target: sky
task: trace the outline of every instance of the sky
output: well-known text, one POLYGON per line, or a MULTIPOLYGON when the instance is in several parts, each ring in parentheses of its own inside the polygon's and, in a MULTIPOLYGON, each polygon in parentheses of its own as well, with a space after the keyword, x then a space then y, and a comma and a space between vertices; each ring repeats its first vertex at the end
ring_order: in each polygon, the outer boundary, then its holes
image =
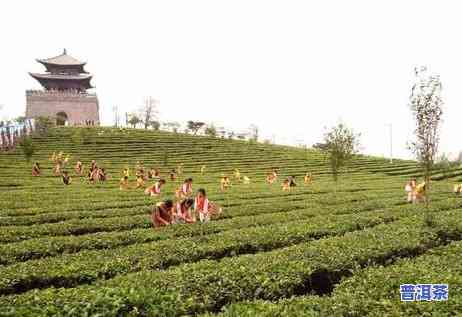
POLYGON ((444 113, 440 148, 442 152, 458 153, 461 149, 459 138, 462 96, 460 75, 462 71, 461 8, 459 1, 393 0, 251 1, 176 1, 90 1, 84 0, 69 2, 49 0, 33 1, 2 1, 0 5, 0 101, 2 118, 24 115, 25 109, 25 90, 41 87, 27 72, 41 72, 45 70, 35 59, 56 56, 65 48, 70 55, 87 62, 86 69, 94 75, 92 83, 99 98, 101 122, 106 125, 113 124, 112 106, 117 106, 122 113, 137 110, 150 95, 160 100, 159 117, 160 121, 176 121, 199 120, 243 132, 251 123, 260 127, 260 136, 284 144, 311 144, 321 141, 326 128, 343 121, 361 135, 362 153, 388 157, 390 152, 390 122, 393 127, 393 156, 407 158, 410 154, 405 145, 412 137, 414 126, 408 104, 410 91, 414 78, 413 68, 425 64, 432 73, 440 74, 443 85, 444 113))

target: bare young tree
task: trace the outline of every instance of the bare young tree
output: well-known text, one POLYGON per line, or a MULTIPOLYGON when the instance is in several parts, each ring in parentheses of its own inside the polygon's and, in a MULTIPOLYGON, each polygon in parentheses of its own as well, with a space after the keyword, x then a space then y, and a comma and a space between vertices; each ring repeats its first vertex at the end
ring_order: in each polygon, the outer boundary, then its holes
POLYGON ((349 128, 344 124, 341 123, 333 127, 325 134, 324 139, 325 149, 334 180, 336 182, 341 171, 352 157, 359 151, 359 139, 360 135, 353 132, 353 130, 349 128))
POLYGON ((255 141, 255 142, 258 141, 259 135, 259 129, 257 125, 253 124, 249 126, 249 136, 250 140, 255 141))
POLYGON ((127 123, 131 125, 132 125, 133 128, 136 128, 137 125, 141 123, 142 123, 142 121, 138 116, 136 113, 130 113, 132 114, 128 114, 128 118, 129 118, 127 123))
POLYGON ((180 123, 176 122, 166 122, 162 123, 162 125, 166 130, 171 132, 178 133, 178 129, 181 127, 180 123))
POLYGON ((236 137, 236 133, 233 131, 228 131, 226 132, 227 134, 228 139, 234 139, 236 137))
POLYGON ((182 125, 178 122, 171 122, 170 125, 172 129, 172 132, 177 133, 178 133, 181 126, 182 125))
POLYGON ((217 132, 217 136, 218 134, 221 138, 225 138, 227 132, 226 131, 224 127, 217 127, 216 130, 217 132))
POLYGON ((147 129, 152 125, 152 121, 156 121, 158 114, 158 108, 159 100, 154 98, 150 96, 146 98, 143 106, 141 107, 140 112, 140 118, 143 124, 144 124, 144 128, 147 129))
POLYGON ((441 95, 442 87, 439 75, 429 75, 426 67, 415 68, 416 81, 412 88, 410 98, 410 106, 416 125, 414 132, 415 138, 409 145, 409 149, 413 152, 422 168, 428 191, 430 184, 430 178, 438 150, 440 138, 440 124, 443 112, 442 108, 443 102, 441 95))
POLYGON ((119 127, 120 123, 120 115, 119 113, 118 106, 113 106, 112 111, 113 109, 114 121, 114 125, 116 128, 119 127))

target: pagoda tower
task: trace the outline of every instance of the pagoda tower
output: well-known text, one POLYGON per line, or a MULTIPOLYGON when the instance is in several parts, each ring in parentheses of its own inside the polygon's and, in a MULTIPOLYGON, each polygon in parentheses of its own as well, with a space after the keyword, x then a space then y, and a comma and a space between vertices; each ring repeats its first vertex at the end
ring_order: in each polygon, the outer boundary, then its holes
POLYGON ((44 90, 30 90, 26 91, 26 117, 31 118, 43 116, 53 118, 57 125, 99 125, 99 104, 96 94, 87 92, 88 89, 92 89, 91 81, 92 75, 85 71, 84 67, 86 63, 82 62, 67 54, 65 48, 63 53, 58 56, 46 59, 38 59, 36 60, 46 68, 46 73, 28 73, 41 84, 44 90))

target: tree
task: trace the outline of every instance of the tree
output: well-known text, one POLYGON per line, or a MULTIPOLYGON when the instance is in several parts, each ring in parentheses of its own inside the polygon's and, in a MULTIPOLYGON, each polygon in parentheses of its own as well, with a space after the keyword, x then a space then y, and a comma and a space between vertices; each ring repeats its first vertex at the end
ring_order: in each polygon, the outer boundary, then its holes
POLYGON ((172 131, 175 133, 178 133, 179 129, 181 125, 180 123, 176 122, 171 122, 170 125, 172 127, 172 131))
POLYGON ((163 123, 163 125, 167 130, 176 133, 178 133, 178 129, 179 129, 181 125, 177 122, 167 122, 163 123))
POLYGON ((314 149, 322 151, 327 151, 328 149, 328 148, 327 144, 319 142, 312 145, 313 150, 314 149))
POLYGON ((228 131, 227 133, 228 139, 234 139, 234 138, 236 135, 237 134, 233 131, 228 131))
POLYGON ((460 152, 459 152, 458 156, 456 160, 456 161, 461 162, 462 165, 462 151, 460 152))
POLYGON ((249 137, 251 141, 253 141, 257 142, 259 137, 259 127, 254 124, 253 124, 249 126, 249 137))
POLYGON ((224 127, 218 127, 216 128, 217 132, 217 136, 218 134, 221 138, 225 138, 225 137, 227 133, 224 127))
POLYGON ((47 136, 50 130, 54 125, 54 121, 50 120, 52 119, 48 117, 39 117, 35 118, 35 129, 38 134, 42 136, 47 136))
POLYGON ((133 113, 132 113, 128 115, 129 119, 128 120, 128 124, 132 125, 133 128, 136 128, 137 125, 141 123, 142 123, 142 121, 138 116, 137 114, 133 113))
POLYGON ((145 100, 144 105, 140 110, 140 118, 143 124, 145 129, 148 129, 154 119, 157 119, 158 111, 158 105, 159 101, 156 99, 152 97, 147 97, 145 100))
POLYGON ((35 151, 35 146, 31 137, 27 136, 26 136, 22 138, 21 139, 18 144, 27 161, 29 162, 31 159, 35 151))
POLYGON ((194 121, 188 121, 187 124, 187 128, 192 131, 195 136, 198 132, 205 124, 204 122, 194 121))
POLYGON ((118 108, 118 106, 113 106, 112 111, 113 109, 114 119, 114 125, 116 128, 119 127, 120 121, 120 116, 118 108))
POLYGON ((19 124, 22 124, 26 122, 26 117, 24 116, 20 116, 16 118, 13 120, 19 124))
POLYGON ((153 120, 150 124, 153 129, 157 131, 159 130, 161 125, 159 121, 153 120))
POLYGON ((236 135, 237 139, 241 140, 245 140, 247 136, 247 134, 245 133, 240 133, 236 135))
POLYGON ((330 131, 326 132, 324 136, 324 143, 326 146, 326 152, 334 181, 337 181, 341 171, 352 157, 358 152, 359 146, 359 139, 360 135, 355 133, 344 124, 341 123, 336 126, 332 127, 330 131))
POLYGON ((217 131, 216 127, 212 124, 208 125, 205 129, 205 134, 211 137, 216 137, 217 135, 217 131))
POLYGON ((410 108, 416 124, 414 132, 415 139, 409 143, 409 148, 416 157, 423 171, 424 176, 428 192, 430 185, 430 178, 436 157, 438 149, 440 137, 440 124, 443 112, 442 108, 443 102, 441 95, 442 85, 438 75, 428 75, 426 67, 415 68, 416 81, 412 88, 410 98, 410 108))

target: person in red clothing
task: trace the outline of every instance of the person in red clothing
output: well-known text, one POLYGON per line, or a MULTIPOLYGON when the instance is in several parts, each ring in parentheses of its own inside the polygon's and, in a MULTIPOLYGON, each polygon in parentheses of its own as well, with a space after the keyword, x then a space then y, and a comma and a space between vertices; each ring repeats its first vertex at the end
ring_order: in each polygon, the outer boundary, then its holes
POLYGON ((38 162, 37 162, 33 165, 32 172, 32 176, 40 176, 41 171, 40 170, 40 166, 38 162))
POLYGON ((191 208, 193 207, 194 203, 194 199, 189 198, 181 201, 176 204, 176 216, 175 214, 176 219, 175 223, 193 223, 197 220, 191 215, 191 208))
POLYGON ((157 203, 153 209, 151 216, 152 223, 155 228, 157 228, 169 225, 173 223, 173 204, 172 200, 165 200, 165 201, 157 203))

